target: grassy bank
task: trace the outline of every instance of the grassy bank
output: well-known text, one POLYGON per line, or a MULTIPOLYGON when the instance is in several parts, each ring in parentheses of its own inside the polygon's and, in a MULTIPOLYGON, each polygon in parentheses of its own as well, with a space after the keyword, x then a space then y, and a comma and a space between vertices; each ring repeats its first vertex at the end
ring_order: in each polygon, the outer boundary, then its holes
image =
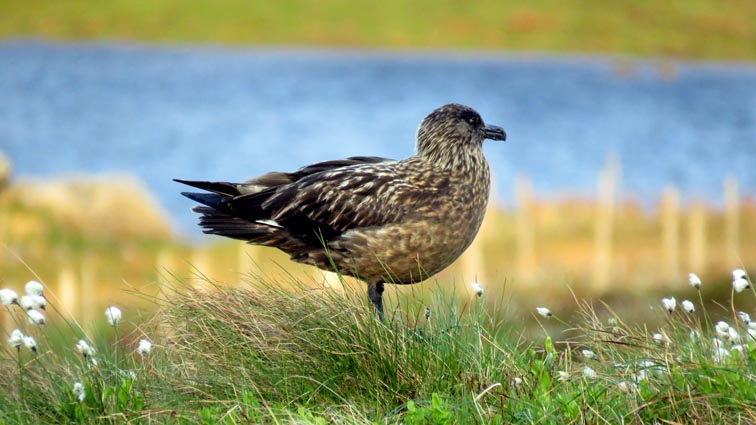
MULTIPOLYGON (((387 323, 380 323, 362 300, 362 288, 342 296, 329 289, 313 289, 289 280, 294 291, 281 290, 282 283, 250 276, 241 290, 221 287, 198 290, 179 282, 157 300, 161 311, 149 322, 134 316, 128 305, 120 304, 124 319, 110 327, 103 316, 82 328, 72 323, 54 329, 29 324, 15 305, 0 313, 13 317, 22 333, 36 337, 36 351, 5 344, 0 357, 0 423, 99 423, 103 420, 139 423, 408 423, 644 423, 663 422, 735 424, 756 421, 756 327, 732 310, 707 310, 693 287, 686 289, 696 311, 684 312, 680 306, 668 313, 659 303, 652 313, 661 317, 665 325, 653 329, 625 324, 621 316, 599 321, 589 303, 579 303, 580 320, 566 324, 557 317, 539 319, 563 328, 558 342, 542 336, 537 343, 525 343, 516 324, 501 321, 487 290, 481 296, 438 292, 431 298, 391 299, 387 323), (79 339, 95 348, 85 356, 75 345, 79 339), (152 341, 150 352, 137 352, 139 339, 152 341)), ((733 298, 755 298, 752 288, 733 298)), ((55 304, 48 306, 48 315, 55 315, 55 304)))
POLYGON ((204 0, 113 1, 105 2, 40 0, 33 3, 4 0, 0 3, 0 37, 38 37, 73 40, 130 40, 168 42, 202 42, 241 44, 407 48, 493 49, 568 52, 616 53, 638 55, 751 60, 756 59, 756 27, 751 22, 756 13, 756 2, 737 0, 678 0, 663 2, 554 1, 506 2, 487 0, 468 3, 444 0, 357 2, 338 0, 315 2, 300 0, 281 2, 253 2, 238 0, 215 2, 204 0))

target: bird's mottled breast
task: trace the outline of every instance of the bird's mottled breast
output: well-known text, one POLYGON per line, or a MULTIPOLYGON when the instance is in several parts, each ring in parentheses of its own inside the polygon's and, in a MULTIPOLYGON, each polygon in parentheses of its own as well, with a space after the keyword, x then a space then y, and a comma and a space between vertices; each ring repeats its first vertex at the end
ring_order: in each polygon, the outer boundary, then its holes
POLYGON ((480 161, 468 169, 450 169, 439 168, 416 157, 398 163, 394 170, 396 181, 401 181, 406 189, 393 191, 384 198, 384 208, 396 208, 400 205, 412 207, 402 212, 402 218, 395 223, 377 228, 356 229, 346 235, 349 255, 355 257, 361 266, 360 276, 369 280, 378 279, 389 270, 395 283, 414 283, 438 272, 456 260, 475 238, 486 210, 490 184, 489 168, 481 152, 480 161), (373 267, 366 266, 372 258, 373 267))

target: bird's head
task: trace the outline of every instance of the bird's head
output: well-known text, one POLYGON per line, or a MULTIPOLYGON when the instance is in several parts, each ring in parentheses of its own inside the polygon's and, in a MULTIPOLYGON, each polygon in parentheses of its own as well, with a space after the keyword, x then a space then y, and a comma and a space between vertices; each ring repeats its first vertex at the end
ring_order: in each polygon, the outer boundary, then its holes
POLYGON ((456 104, 447 104, 431 112, 421 123, 417 133, 417 155, 437 159, 444 159, 451 155, 458 156, 471 149, 479 151, 484 139, 506 141, 506 133, 501 127, 485 124, 478 112, 467 106, 456 104))

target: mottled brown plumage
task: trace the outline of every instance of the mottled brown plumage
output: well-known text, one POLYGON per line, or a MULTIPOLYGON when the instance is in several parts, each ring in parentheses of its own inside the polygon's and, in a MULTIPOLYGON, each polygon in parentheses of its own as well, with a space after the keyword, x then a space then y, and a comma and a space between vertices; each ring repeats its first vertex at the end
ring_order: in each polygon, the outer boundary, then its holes
POLYGON ((243 240, 252 244, 276 247, 289 254, 293 260, 331 271, 334 264, 340 273, 356 277, 368 283, 370 299, 381 314, 383 283, 410 284, 423 280, 447 267, 471 244, 482 222, 489 196, 490 178, 488 165, 482 150, 483 139, 505 140, 505 132, 497 126, 486 126, 478 113, 463 105, 449 104, 435 110, 423 120, 418 130, 416 154, 400 161, 374 157, 357 157, 314 164, 290 173, 269 173, 242 183, 178 181, 204 190, 209 193, 182 193, 203 205, 193 209, 202 215, 199 223, 205 232, 243 240))

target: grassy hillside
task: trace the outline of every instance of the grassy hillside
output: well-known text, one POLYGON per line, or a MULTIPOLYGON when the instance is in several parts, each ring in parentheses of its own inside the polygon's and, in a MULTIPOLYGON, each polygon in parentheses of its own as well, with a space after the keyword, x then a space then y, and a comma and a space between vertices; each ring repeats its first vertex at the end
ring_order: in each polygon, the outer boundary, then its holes
POLYGON ((663 2, 639 1, 566 0, 539 0, 524 2, 435 0, 366 2, 339 0, 310 1, 298 0, 268 2, 264 1, 230 0, 221 2, 205 0, 115 0, 106 2, 38 0, 31 2, 1 0, 0 37, 36 37, 79 40, 103 40, 118 39, 167 42, 205 42, 239 44, 413 48, 494 49, 569 52, 593 52, 697 58, 719 58, 752 60, 756 58, 756 26, 752 22, 756 12, 756 2, 745 0, 676 0, 663 2))
MULTIPOLYGON (((121 299, 122 320, 109 327, 105 314, 81 327, 74 323, 57 327, 30 325, 16 305, 0 312, 12 318, 23 334, 35 337, 34 351, 12 341, 0 350, 0 423, 141 423, 283 423, 340 424, 659 423, 750 423, 756 420, 756 327, 748 318, 726 309, 707 310, 693 287, 686 288, 692 303, 667 312, 659 302, 647 316, 658 315, 665 324, 653 329, 627 325, 619 315, 599 320, 588 303, 580 303, 581 318, 574 323, 563 323, 558 316, 538 318, 563 329, 559 341, 543 336, 535 343, 523 342, 517 323, 499 321, 500 312, 490 304, 502 305, 488 293, 445 294, 438 291, 433 297, 400 299, 384 324, 362 301, 363 287, 342 296, 326 288, 282 290, 280 282, 250 277, 243 288, 193 289, 180 283, 157 299, 161 309, 151 322, 137 317, 125 298, 121 299), (83 352, 82 345, 95 347, 83 352)), ((756 296, 753 289, 733 295, 733 301, 756 296)), ((58 307, 50 302, 45 315, 56 316, 58 307)))

